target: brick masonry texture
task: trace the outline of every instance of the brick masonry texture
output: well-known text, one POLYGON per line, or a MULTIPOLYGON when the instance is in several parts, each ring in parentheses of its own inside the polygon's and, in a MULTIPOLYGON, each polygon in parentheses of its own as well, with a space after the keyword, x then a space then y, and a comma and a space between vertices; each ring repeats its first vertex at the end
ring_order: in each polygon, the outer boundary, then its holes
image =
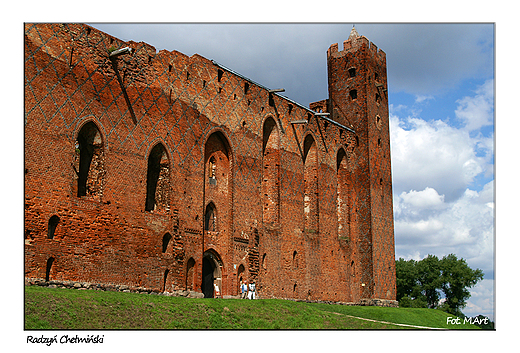
POLYGON ((358 303, 395 301, 395 268, 390 151, 385 53, 354 31, 340 52, 336 43, 327 52, 329 98, 305 107, 197 54, 190 57, 176 51, 157 51, 147 43, 124 42, 84 24, 25 24, 25 277, 55 281, 87 282, 129 288, 147 288, 156 292, 189 291, 213 298, 215 283, 224 297, 239 295, 240 280, 255 281, 259 297, 358 303), (132 50, 117 56, 119 49, 128 47, 132 50))

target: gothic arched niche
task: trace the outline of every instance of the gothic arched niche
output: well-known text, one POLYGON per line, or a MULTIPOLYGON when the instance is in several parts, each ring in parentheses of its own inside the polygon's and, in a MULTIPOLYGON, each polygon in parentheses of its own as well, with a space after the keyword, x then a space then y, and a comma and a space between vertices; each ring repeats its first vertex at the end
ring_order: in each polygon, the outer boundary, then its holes
POLYGON ((318 233, 318 155, 315 141, 311 134, 308 134, 304 141, 304 208, 305 230, 308 233, 318 233))
POLYGON ((273 118, 269 117, 264 123, 263 130, 263 153, 262 186, 263 208, 263 217, 264 223, 275 224, 279 222, 280 185, 280 138, 278 128, 273 118))
MULTIPOLYGON (((204 159, 205 163, 204 192, 204 230, 207 232, 218 232, 219 236, 231 234, 230 230, 231 224, 232 184, 232 162, 231 149, 228 141, 222 132, 216 131, 210 135, 205 145, 205 152, 204 159), (217 210, 218 212, 218 224, 217 221, 217 210)), ((216 233, 212 233, 211 236, 216 236, 216 233)))
POLYGON ((147 169, 147 175, 145 211, 152 211, 156 209, 162 209, 169 210, 170 186, 170 162, 164 146, 162 143, 158 143, 151 151, 148 158, 147 169))
POLYGON ((98 200, 102 197, 103 191, 105 174, 104 163, 104 146, 101 134, 97 126, 94 122, 90 121, 84 125, 80 130, 77 137, 75 147, 75 154, 76 154, 74 166, 77 176, 77 197, 88 196, 98 200))

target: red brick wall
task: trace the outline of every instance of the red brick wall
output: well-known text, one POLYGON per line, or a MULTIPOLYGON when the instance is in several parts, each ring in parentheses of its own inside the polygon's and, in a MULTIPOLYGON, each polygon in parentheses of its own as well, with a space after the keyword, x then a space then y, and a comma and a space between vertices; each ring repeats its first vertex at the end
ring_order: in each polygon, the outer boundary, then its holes
MULTIPOLYGON (((198 55, 189 57, 177 52, 159 51, 144 43, 123 42, 86 25, 60 24, 25 24, 25 276, 46 278, 48 258, 53 258, 49 278, 116 284, 165 290, 184 289, 201 290, 203 255, 211 251, 219 276, 218 283, 223 295, 237 295, 239 276, 256 281, 260 296, 345 301, 373 298, 395 299, 395 280, 387 99, 385 95, 377 107, 367 81, 356 78, 358 101, 370 95, 366 102, 355 107, 344 103, 346 74, 329 60, 329 100, 318 102, 321 109, 332 113, 331 117, 349 130, 315 115, 310 111, 198 55), (88 177, 93 184, 86 196, 78 196, 77 170, 79 166, 76 142, 81 128, 91 122, 99 131, 101 151, 88 177), (145 210, 150 153, 159 144, 164 147, 155 196, 156 206, 151 210, 145 210), (216 231, 204 229, 205 210, 210 202, 215 206, 216 231), (116 58, 121 87, 108 53, 128 45, 133 52, 116 58), (55 214, 59 219, 53 239, 48 239, 48 221, 55 214), (380 127, 371 127, 374 108, 383 119, 380 127), (348 236, 340 237, 338 219, 348 227, 348 236), (338 208, 338 188, 349 202, 338 208), (309 212, 306 216, 305 192, 310 196, 309 212)), ((351 54, 363 77, 376 68, 386 84, 386 64, 367 62, 366 54, 351 54)))

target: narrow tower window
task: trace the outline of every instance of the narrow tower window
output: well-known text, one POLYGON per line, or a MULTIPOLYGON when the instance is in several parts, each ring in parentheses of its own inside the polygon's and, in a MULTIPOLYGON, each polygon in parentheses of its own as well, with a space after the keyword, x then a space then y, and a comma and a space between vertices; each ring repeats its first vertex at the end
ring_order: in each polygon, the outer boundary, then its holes
POLYGON ((347 156, 344 149, 342 148, 338 151, 337 158, 337 209, 338 231, 338 238, 348 241, 350 236, 350 217, 349 208, 350 200, 349 193, 350 195, 349 181, 348 164, 347 156))
POLYGON ((348 70, 349 76, 350 78, 351 76, 351 78, 355 76, 356 74, 356 70, 355 68, 351 68, 348 70))
POLYGON ((352 100, 357 99, 357 90, 354 89, 350 91, 350 97, 352 100))

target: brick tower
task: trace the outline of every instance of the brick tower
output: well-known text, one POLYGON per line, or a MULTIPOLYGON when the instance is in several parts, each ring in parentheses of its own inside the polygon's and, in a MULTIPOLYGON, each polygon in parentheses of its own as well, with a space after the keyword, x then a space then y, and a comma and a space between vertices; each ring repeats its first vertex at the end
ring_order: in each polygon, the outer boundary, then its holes
POLYGON ((350 206, 352 210, 350 232, 353 249, 351 255, 353 261, 358 265, 355 270, 355 277, 361 284, 359 293, 353 292, 354 297, 367 298, 395 299, 395 263, 393 214, 388 101, 387 91, 386 54, 353 28, 348 39, 344 43, 343 51, 338 51, 338 44, 331 45, 327 53, 329 96, 326 109, 332 119, 354 130, 356 134, 355 139, 355 146, 351 146, 352 156, 349 161, 350 183, 353 195, 350 206))

